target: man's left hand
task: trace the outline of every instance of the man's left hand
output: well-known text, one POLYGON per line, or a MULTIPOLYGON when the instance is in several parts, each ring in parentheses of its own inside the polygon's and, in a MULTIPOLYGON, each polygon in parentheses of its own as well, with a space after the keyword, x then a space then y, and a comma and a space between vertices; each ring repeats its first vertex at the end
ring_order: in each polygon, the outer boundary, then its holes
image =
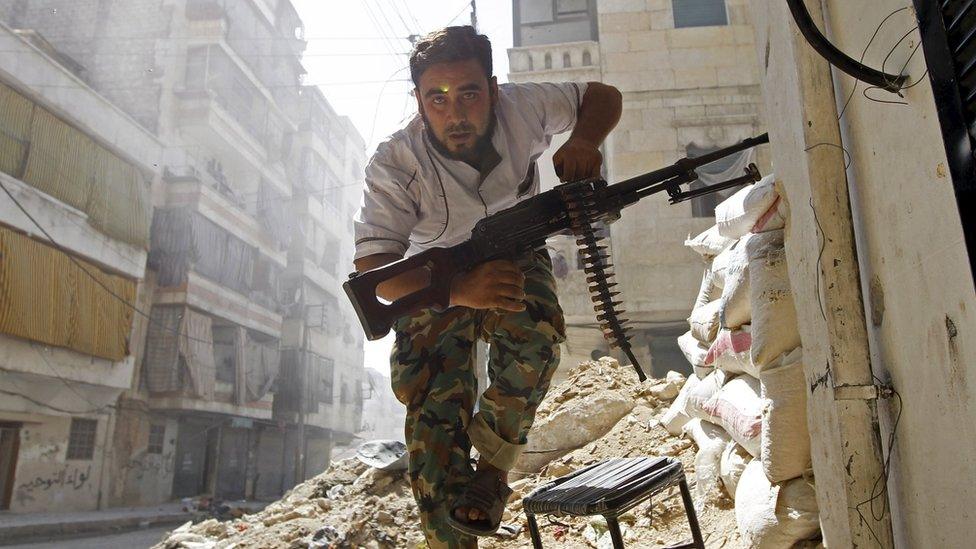
POLYGON ((555 172, 561 181, 567 182, 599 176, 603 158, 598 146, 582 139, 572 137, 557 150, 553 157, 555 172))

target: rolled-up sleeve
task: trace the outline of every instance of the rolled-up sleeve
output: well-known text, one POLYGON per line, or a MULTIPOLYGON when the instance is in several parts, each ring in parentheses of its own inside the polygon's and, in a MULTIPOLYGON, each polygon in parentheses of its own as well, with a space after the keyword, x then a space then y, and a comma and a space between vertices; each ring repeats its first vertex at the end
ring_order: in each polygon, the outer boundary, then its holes
POLYGON ((526 83, 517 85, 518 100, 522 110, 531 110, 538 118, 546 135, 554 135, 571 130, 575 126, 582 99, 587 87, 587 83, 564 82, 560 83, 526 83))
POLYGON ((366 168, 364 190, 360 209, 354 218, 355 248, 354 260, 376 254, 391 254, 404 255, 409 246, 409 237, 418 219, 417 207, 407 189, 416 175, 416 171, 410 172, 394 166, 385 151, 379 149, 366 168))

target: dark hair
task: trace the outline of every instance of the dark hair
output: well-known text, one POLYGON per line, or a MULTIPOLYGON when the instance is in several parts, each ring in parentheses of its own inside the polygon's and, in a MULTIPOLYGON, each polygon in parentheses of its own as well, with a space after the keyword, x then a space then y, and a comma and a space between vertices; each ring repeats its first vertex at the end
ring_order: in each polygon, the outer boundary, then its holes
POLYGON ((416 43, 410 55, 409 62, 412 80, 417 87, 421 76, 430 66, 439 63, 461 61, 469 59, 475 59, 482 65, 487 79, 491 78, 493 69, 492 64, 491 45, 487 36, 478 34, 472 26, 451 26, 428 34, 416 43))

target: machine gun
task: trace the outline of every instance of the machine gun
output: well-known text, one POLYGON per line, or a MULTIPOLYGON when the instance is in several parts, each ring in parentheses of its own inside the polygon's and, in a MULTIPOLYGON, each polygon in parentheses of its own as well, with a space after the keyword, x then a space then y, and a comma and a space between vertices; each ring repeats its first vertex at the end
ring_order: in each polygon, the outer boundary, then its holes
POLYGON ((682 158, 672 165, 611 185, 599 178, 567 182, 482 219, 475 226, 469 240, 448 248, 436 247, 381 267, 360 273, 353 273, 343 287, 361 322, 369 340, 384 338, 397 318, 430 307, 440 311, 449 307, 451 280, 458 274, 488 260, 513 258, 543 246, 548 237, 568 232, 576 235, 597 320, 611 347, 619 347, 631 361, 642 382, 645 376, 631 350, 625 319, 620 318, 622 302, 614 299, 620 293, 611 289, 617 284, 609 280, 613 275, 605 245, 601 246, 594 224, 619 219, 621 210, 648 196, 666 191, 672 204, 721 190, 759 181, 761 176, 755 165, 750 164, 741 177, 695 190, 682 190, 680 186, 698 180, 696 168, 760 144, 768 143, 768 134, 763 134, 695 158, 682 158), (381 301, 376 292, 379 284, 418 269, 428 271, 429 285, 391 302, 381 301))

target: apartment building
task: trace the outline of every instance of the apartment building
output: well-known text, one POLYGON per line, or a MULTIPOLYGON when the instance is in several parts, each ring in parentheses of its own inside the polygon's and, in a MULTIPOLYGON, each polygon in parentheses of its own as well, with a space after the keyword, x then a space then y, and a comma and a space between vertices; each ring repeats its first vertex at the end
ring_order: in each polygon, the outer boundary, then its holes
POLYGON ((362 343, 352 312, 337 299, 339 275, 332 271, 350 258, 351 202, 345 190, 361 180, 364 144, 348 120, 335 114, 317 90, 302 86, 302 22, 289 0, 138 0, 131 2, 33 0, 0 2, 0 11, 10 27, 37 35, 56 52, 70 52, 80 79, 123 112, 159 144, 151 163, 158 180, 151 193, 153 210, 141 263, 148 266, 140 290, 140 309, 148 317, 131 339, 140 343, 128 357, 133 373, 117 406, 117 419, 108 436, 114 449, 103 468, 112 473, 103 505, 139 505, 206 493, 225 499, 274 498, 291 487, 300 475, 312 476, 328 464, 332 441, 347 439, 359 428, 361 411, 362 343))

